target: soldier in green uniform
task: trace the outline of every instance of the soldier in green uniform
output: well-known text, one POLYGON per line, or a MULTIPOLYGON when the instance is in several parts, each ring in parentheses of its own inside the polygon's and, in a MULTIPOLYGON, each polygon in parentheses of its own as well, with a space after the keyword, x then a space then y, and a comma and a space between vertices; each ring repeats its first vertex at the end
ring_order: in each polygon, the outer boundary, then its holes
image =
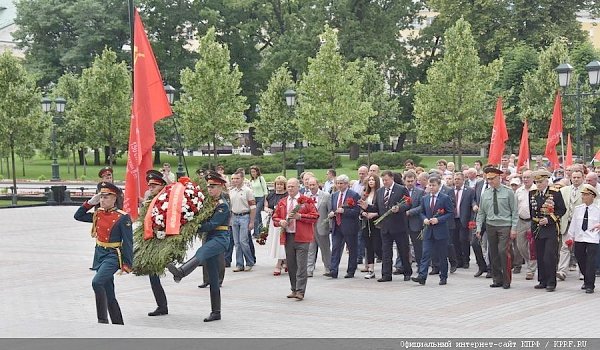
POLYGON ((228 247, 230 238, 228 225, 230 217, 230 211, 229 206, 222 196, 223 188, 226 182, 224 178, 218 173, 211 171, 206 176, 208 187, 208 192, 211 197, 218 201, 216 208, 210 219, 203 223, 198 230, 200 232, 207 232, 207 237, 206 242, 199 248, 194 256, 178 268, 171 262, 167 267, 174 277, 175 282, 179 282, 183 278, 191 273, 195 268, 201 264, 208 268, 210 288, 211 307, 212 311, 208 317, 204 319, 204 322, 208 322, 221 319, 221 304, 219 280, 219 271, 218 256, 224 252, 228 247))
POLYGON ((97 271, 91 284, 95 293, 98 323, 108 323, 108 313, 113 324, 124 324, 121 311, 115 295, 114 286, 114 275, 120 268, 122 272, 130 273, 133 260, 133 238, 130 215, 116 208, 116 199, 122 193, 118 187, 108 182, 102 182, 99 186, 99 193, 83 204, 74 215, 75 220, 93 223, 92 230, 92 237, 96 238, 95 256, 93 268, 97 271), (101 205, 93 214, 88 212, 97 204, 101 205))
POLYGON ((535 239, 539 284, 533 287, 537 289, 545 289, 549 292, 553 292, 556 287, 556 275, 559 250, 559 242, 561 242, 560 218, 566 213, 566 207, 559 189, 549 186, 549 179, 551 174, 548 170, 541 169, 533 173, 537 189, 529 191, 529 200, 530 212, 532 220, 532 229, 535 239))

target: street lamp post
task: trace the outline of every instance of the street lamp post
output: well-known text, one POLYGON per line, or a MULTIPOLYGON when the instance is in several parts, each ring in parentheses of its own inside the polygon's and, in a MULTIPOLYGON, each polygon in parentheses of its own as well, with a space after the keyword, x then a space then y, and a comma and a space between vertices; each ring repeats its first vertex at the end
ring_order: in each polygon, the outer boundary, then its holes
POLYGON ((56 115, 52 115, 52 165, 51 163, 52 170, 52 174, 51 181, 60 181, 59 165, 57 159, 56 136, 56 122, 59 117, 64 113, 66 102, 65 98, 59 97, 53 100, 49 98, 44 97, 41 102, 43 113, 51 113, 52 109, 52 103, 56 104, 55 105, 55 109, 56 115))
MULTIPOLYGON (((296 93, 293 89, 289 89, 284 92, 285 101, 289 109, 290 115, 292 115, 294 108, 296 104, 296 93)), ((304 171, 305 163, 304 164, 303 147, 303 142, 304 141, 300 140, 299 156, 296 164, 297 172, 297 176, 299 180, 301 175, 304 171)))
MULTIPOLYGON (((176 174, 178 179, 186 175, 187 171, 187 163, 184 171, 184 163, 185 161, 183 153, 183 149, 180 135, 178 131, 175 112, 173 114, 173 118, 172 118, 177 138, 179 146, 178 149, 178 165, 176 174)), ((176 90, 175 88, 168 84, 167 83, 164 87, 169 103, 173 107, 176 90)))
MULTIPOLYGON (((582 82, 578 79, 577 79, 574 93, 566 93, 567 88, 569 87, 574 69, 569 63, 563 63, 556 67, 555 70, 558 75, 559 85, 562 89, 561 96, 566 97, 575 97, 576 107, 576 155, 585 161, 586 157, 586 151, 584 146, 583 153, 580 153, 580 148, 582 143, 581 126, 582 122, 581 107, 581 100, 582 96, 598 96, 598 91, 594 90, 590 92, 581 92, 582 82)), ((596 61, 592 61, 584 67, 588 73, 589 84, 595 89, 600 84, 600 62, 596 61)))

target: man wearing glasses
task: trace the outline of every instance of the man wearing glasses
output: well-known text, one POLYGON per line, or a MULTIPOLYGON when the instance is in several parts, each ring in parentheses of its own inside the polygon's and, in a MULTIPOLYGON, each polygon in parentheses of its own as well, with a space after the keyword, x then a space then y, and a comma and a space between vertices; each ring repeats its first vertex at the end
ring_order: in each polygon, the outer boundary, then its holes
POLYGON ((530 205, 530 211, 532 222, 532 229, 535 239, 539 284, 534 287, 536 289, 545 289, 549 292, 553 292, 556 288, 556 275, 558 259, 558 242, 561 241, 560 232, 560 219, 566 212, 565 204, 562 196, 559 190, 549 186, 549 179, 552 174, 546 170, 542 169, 534 172, 534 178, 537 189, 529 191, 530 205))

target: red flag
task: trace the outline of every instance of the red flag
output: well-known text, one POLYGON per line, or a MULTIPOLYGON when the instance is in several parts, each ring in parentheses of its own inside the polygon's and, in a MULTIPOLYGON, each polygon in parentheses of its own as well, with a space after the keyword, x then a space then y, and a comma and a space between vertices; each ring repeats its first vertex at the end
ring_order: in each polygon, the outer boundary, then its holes
POLYGON ((501 163, 501 159, 505 148, 505 143, 508 139, 508 134, 506 126, 502 109, 502 98, 498 97, 493 128, 491 138, 489 152, 489 156, 488 163, 493 165, 497 165, 501 163))
POLYGON ((518 168, 525 166, 529 169, 529 161, 530 157, 528 139, 528 124, 526 119, 523 125, 523 129, 521 137, 517 167, 518 168))
POLYGON ((134 219, 138 217, 138 202, 147 187, 145 180, 145 173, 152 168, 152 147, 155 143, 154 122, 173 114, 163 87, 163 82, 152 49, 148 40, 138 12, 134 9, 133 77, 134 85, 128 155, 124 206, 124 210, 134 219))
POLYGON ((564 164, 565 168, 566 167, 573 165, 573 155, 571 137, 570 132, 568 135, 567 142, 567 147, 565 159, 564 164))
POLYGON ((554 170, 560 166, 557 152, 556 151, 556 146, 560 141, 563 129, 562 122, 561 97, 557 91, 553 114, 547 138, 547 142, 544 155, 547 157, 551 164, 551 166, 554 170))

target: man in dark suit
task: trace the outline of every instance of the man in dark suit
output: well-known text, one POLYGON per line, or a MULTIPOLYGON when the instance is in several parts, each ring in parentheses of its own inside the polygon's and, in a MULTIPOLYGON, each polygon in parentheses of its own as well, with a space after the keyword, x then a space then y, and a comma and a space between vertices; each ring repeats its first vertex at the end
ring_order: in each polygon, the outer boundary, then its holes
POLYGON ((382 278, 378 279, 379 282, 386 282, 392 280, 392 259, 393 255, 392 246, 394 241, 399 242, 400 251, 398 253, 402 262, 404 276, 404 280, 409 281, 412 274, 412 270, 409 258, 409 242, 407 216, 405 212, 410 208, 410 203, 402 199, 409 198, 409 191, 404 187, 394 182, 394 174, 387 170, 382 173, 383 186, 377 190, 376 196, 374 204, 369 206, 365 203, 361 201, 362 208, 373 212, 377 212, 382 217, 389 209, 393 212, 378 225, 381 227, 382 247, 382 278))
POLYGON ((454 174, 454 181, 455 211, 454 218, 455 228, 452 232, 458 267, 469 268, 470 254, 470 233, 469 222, 473 220, 473 211, 477 211, 478 207, 475 198, 475 191, 471 188, 464 185, 464 175, 458 172, 454 174))
POLYGON ((332 251, 330 271, 323 275, 337 279, 339 266, 345 242, 349 252, 347 273, 343 278, 353 278, 357 267, 357 253, 360 208, 358 204, 360 199, 360 195, 349 189, 349 179, 347 175, 341 175, 336 178, 336 183, 338 191, 331 196, 331 206, 332 210, 328 216, 332 221, 332 251))
MULTIPOLYGON (((487 253, 487 235, 485 231, 485 225, 483 225, 480 238, 473 234, 471 242, 471 246, 475 255, 478 267, 478 271, 475 273, 474 277, 479 277, 485 272, 487 272, 486 278, 491 278, 491 268, 489 268, 489 259, 487 253)), ((475 199, 477 206, 479 206, 482 194, 490 187, 486 179, 484 179, 476 183, 475 190, 475 199)))
POLYGON ((430 178, 428 183, 429 193, 422 198, 421 204, 422 208, 421 213, 421 218, 425 227, 423 234, 423 254, 419 269, 418 277, 413 277, 412 280, 422 285, 426 282, 428 269, 430 264, 432 251, 436 252, 440 259, 440 285, 444 285, 447 283, 448 271, 447 253, 449 236, 448 221, 452 220, 453 216, 453 204, 449 197, 440 190, 441 186, 441 180, 435 176, 430 178))
POLYGON ((411 170, 405 172, 404 177, 404 183, 411 199, 411 204, 410 209, 405 212, 408 219, 408 232, 413 246, 417 269, 418 271, 422 256, 422 240, 417 238, 423 227, 423 221, 420 216, 422 208, 421 203, 421 199, 426 194, 424 190, 416 187, 416 174, 411 170))
MULTIPOLYGON (((444 176, 445 181, 446 185, 442 184, 440 191, 448 196, 452 202, 453 207, 456 207, 455 202, 454 179, 453 175, 449 174, 444 176)), ((457 255, 452 237, 451 235, 448 242, 448 246, 447 257, 450 264, 450 273, 454 273, 457 269, 457 255)), ((432 269, 430 273, 432 275, 439 274, 439 255, 434 251, 432 254, 432 269)), ((451 234, 455 229, 455 224, 454 220, 449 220, 447 224, 448 224, 448 228, 451 234)))

